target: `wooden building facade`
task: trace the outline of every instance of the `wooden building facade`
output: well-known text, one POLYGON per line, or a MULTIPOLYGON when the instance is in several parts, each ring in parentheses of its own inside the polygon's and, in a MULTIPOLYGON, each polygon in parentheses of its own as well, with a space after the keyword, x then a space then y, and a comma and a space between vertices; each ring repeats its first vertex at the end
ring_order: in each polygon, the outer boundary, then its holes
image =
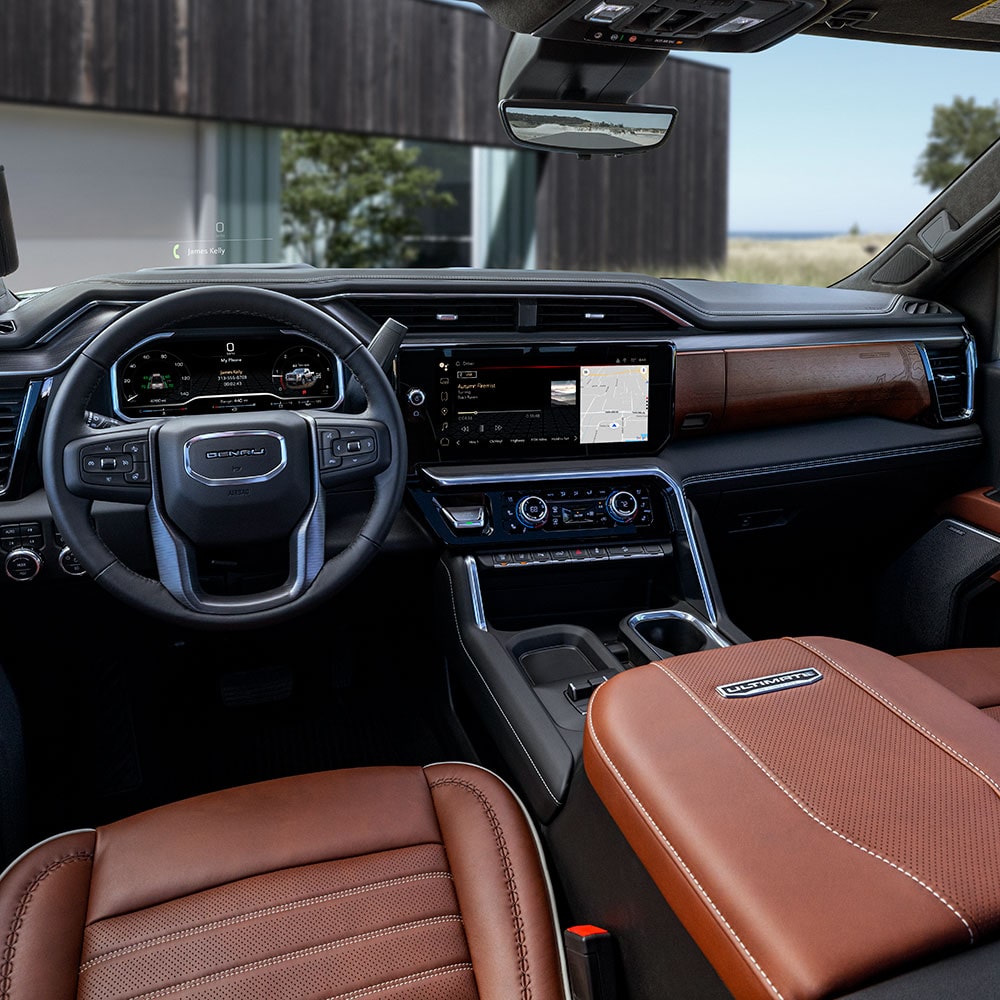
MULTIPOLYGON (((306 127, 510 149, 497 115, 495 86, 509 35, 481 12, 426 0, 6 0, 0 6, 0 102, 178 117, 252 127, 306 127)), ((515 249, 527 243, 522 221, 507 238, 503 198, 526 184, 534 188, 532 262, 539 267, 628 269, 719 262, 725 255, 729 79, 726 71, 672 57, 639 96, 647 103, 675 105, 680 111, 673 135, 660 151, 631 157, 585 161, 556 154, 533 156, 534 167, 526 174, 522 164, 506 184, 493 182, 499 202, 488 216, 496 230, 491 264, 517 264, 515 249)))

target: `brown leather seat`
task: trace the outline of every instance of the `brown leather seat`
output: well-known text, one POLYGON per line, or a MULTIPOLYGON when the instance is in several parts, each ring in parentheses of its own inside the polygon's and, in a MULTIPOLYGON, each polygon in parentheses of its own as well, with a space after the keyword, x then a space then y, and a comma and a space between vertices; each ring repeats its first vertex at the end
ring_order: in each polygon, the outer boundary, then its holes
POLYGON ((912 666, 980 709, 992 718, 1000 722, 1000 648, 990 647, 962 648, 904 655, 898 658, 912 666))
POLYGON ((328 772, 246 786, 173 804, 97 829, 61 834, 29 850, 0 879, 0 997, 16 1000, 112 1000, 119 997, 266 1000, 376 997, 412 1000, 565 998, 565 977, 548 885, 535 836, 516 799, 497 777, 469 764, 439 764, 424 768, 377 768, 328 772))

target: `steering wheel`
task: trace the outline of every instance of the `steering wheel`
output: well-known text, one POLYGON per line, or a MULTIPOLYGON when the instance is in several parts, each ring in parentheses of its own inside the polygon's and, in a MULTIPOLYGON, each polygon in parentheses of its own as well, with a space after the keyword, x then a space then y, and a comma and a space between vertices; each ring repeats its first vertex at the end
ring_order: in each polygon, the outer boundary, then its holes
POLYGON ((345 586, 378 552, 402 503, 406 470, 405 437, 401 413, 390 383, 374 358, 348 328, 320 309, 286 295, 254 287, 225 285, 190 289, 166 295, 139 306, 116 320, 80 353, 50 401, 42 440, 42 467, 47 496, 56 524, 83 567, 99 585, 130 605, 176 623, 205 627, 250 627, 281 621, 325 601, 345 586), (367 396, 367 408, 360 416, 298 410, 164 417, 101 430, 88 427, 83 416, 93 393, 119 356, 152 334, 192 320, 233 315, 261 319, 295 330, 333 353, 353 373, 367 396), (270 590, 235 596, 208 593, 199 578, 198 555, 213 547, 279 547, 287 543, 287 579, 270 590), (100 539, 89 510, 96 499, 147 506, 159 580, 142 575, 123 564, 100 539), (331 516, 325 490, 358 480, 374 480, 374 499, 359 533, 346 548, 328 559, 325 547, 326 520, 331 516))

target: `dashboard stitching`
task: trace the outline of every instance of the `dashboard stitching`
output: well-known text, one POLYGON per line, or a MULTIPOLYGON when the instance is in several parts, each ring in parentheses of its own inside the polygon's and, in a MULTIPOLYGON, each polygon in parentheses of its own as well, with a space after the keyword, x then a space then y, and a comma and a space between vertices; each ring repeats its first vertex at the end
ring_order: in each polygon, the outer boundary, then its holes
POLYGON ((981 446, 980 440, 891 449, 866 453, 769 466, 759 466, 723 472, 698 474, 682 477, 682 483, 687 484, 774 473, 876 460, 884 458, 898 457, 981 446))

